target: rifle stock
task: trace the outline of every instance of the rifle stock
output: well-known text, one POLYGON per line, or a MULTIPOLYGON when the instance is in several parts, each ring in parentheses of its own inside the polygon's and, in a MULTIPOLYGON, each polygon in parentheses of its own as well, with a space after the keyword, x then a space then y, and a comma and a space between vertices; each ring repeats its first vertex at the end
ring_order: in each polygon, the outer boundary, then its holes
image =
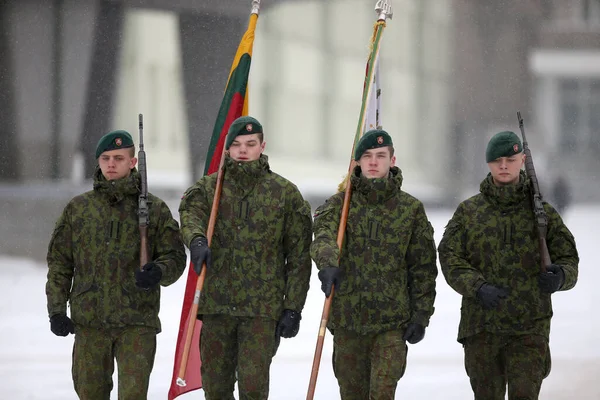
POLYGON ((541 264, 541 271, 545 273, 547 266, 551 265, 551 261, 547 245, 546 239, 547 231, 547 215, 543 206, 543 199, 539 187, 539 185, 533 161, 527 140, 526 139, 524 128, 524 122, 520 112, 518 110, 517 116, 521 133, 523 140, 523 149, 525 156, 525 170, 527 175, 531 182, 531 198, 533 210, 536 218, 541 264))
POLYGON ((138 205, 139 226, 140 238, 140 269, 149 262, 148 249, 148 229, 149 221, 148 198, 147 179, 146 156, 144 149, 143 138, 143 115, 139 113, 139 138, 138 167, 141 178, 141 184, 138 205))

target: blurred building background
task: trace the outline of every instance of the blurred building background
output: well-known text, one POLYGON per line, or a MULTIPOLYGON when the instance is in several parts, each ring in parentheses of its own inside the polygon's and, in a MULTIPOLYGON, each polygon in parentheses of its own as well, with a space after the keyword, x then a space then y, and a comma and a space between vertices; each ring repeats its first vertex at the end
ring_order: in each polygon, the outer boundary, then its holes
POLYGON ((461 190, 474 191, 486 169, 483 153, 489 137, 495 132, 508 129, 518 131, 516 111, 520 109, 525 120, 525 128, 543 193, 550 202, 555 201, 557 196, 552 195, 553 187, 560 178, 566 179, 568 190, 576 202, 597 202, 600 196, 600 160, 598 153, 600 142, 600 1, 596 0, 454 0, 453 83, 452 94, 453 121, 450 133, 454 138, 453 148, 458 152, 451 169, 456 173, 451 178, 461 190))
MULTIPOLYGON (((5 0, 0 3, 0 151, 0 253, 43 257, 55 219, 71 196, 91 188, 90 179, 95 163, 92 155, 99 137, 112 129, 128 129, 137 140, 137 113, 144 113, 150 191, 172 200, 174 213, 180 193, 201 175, 208 143, 236 47, 247 25, 251 0, 5 0)), ((466 196, 474 195, 487 171, 483 154, 489 137, 500 130, 518 130, 516 111, 521 110, 542 189, 552 203, 552 187, 559 178, 564 178, 575 202, 596 202, 600 197, 598 150, 600 146, 600 0, 393 0, 394 15, 384 32, 381 49, 382 121, 394 140, 407 191, 422 199, 428 207, 440 206, 453 207, 466 196)), ((250 113, 265 125, 267 150, 273 169, 298 184, 314 206, 333 192, 347 170, 359 109, 369 41, 375 20, 374 0, 262 0, 250 77, 250 113)))

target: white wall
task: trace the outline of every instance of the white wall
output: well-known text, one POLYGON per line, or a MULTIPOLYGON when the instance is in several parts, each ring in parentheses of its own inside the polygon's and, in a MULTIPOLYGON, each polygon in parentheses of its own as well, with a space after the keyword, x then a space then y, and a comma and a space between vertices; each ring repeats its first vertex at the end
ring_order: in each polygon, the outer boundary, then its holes
MULTIPOLYGON (((267 150, 273 170, 289 178, 303 188, 321 187, 325 192, 332 192, 347 171, 360 108, 366 61, 376 16, 374 9, 375 1, 355 0, 312 1, 308 0, 274 5, 261 13, 257 26, 249 88, 250 98, 250 113, 262 122, 266 132, 267 150)), ((430 195, 433 188, 439 189, 443 183, 446 166, 444 162, 450 129, 448 106, 450 71, 450 38, 452 19, 450 3, 431 0, 394 0, 394 18, 389 21, 383 35, 380 52, 381 61, 382 111, 383 127, 392 135, 398 155, 398 165, 403 169, 406 187, 416 195, 430 195)), ((175 15, 167 13, 130 10, 127 14, 115 125, 129 130, 137 136, 137 113, 146 113, 146 144, 149 172, 179 177, 169 183, 187 182, 186 120, 181 85, 181 67, 175 15)))
MULTIPOLYGON (((266 130, 267 150, 274 170, 280 172, 301 185, 311 185, 316 180, 322 182, 330 192, 347 171, 360 108, 365 67, 375 20, 374 1, 354 0, 332 1, 287 2, 267 10, 258 22, 251 76, 250 110, 263 124, 266 130)), ((444 165, 438 161, 444 158, 450 122, 448 110, 450 61, 449 41, 452 19, 449 2, 396 0, 393 4, 395 13, 383 33, 380 54, 381 59, 382 113, 383 127, 391 134, 397 150, 398 164, 404 171, 406 187, 413 186, 415 191, 426 190, 425 186, 439 186, 443 181, 444 165)))
POLYGON ((170 12, 131 9, 126 12, 124 24, 124 39, 117 88, 117 97, 115 105, 114 129, 129 130, 138 146, 138 113, 144 114, 144 146, 146 151, 149 182, 153 181, 163 186, 182 187, 188 185, 189 163, 189 154, 187 150, 187 119, 184 94, 182 88, 182 74, 178 20, 177 15, 170 12))

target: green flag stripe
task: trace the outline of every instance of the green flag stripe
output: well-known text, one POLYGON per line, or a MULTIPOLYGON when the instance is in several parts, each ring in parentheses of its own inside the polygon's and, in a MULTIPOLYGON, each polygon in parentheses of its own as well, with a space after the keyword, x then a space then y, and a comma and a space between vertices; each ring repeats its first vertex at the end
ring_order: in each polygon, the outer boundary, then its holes
MULTIPOLYGON (((240 57, 238 64, 232 73, 228 82, 222 102, 216 120, 207 154, 205 165, 205 174, 208 173, 209 167, 213 162, 214 157, 221 157, 221 152, 215 153, 220 140, 226 136, 229 126, 224 126, 230 111, 234 96, 238 93, 243 99, 246 94, 251 62, 251 56, 246 53, 240 57)), ((242 115, 240 111, 236 118, 242 115)))

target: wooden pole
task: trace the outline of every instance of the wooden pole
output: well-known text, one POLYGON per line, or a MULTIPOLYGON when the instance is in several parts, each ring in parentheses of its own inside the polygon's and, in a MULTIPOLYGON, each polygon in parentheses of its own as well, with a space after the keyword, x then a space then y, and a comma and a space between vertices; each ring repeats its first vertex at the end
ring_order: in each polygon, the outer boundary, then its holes
MULTIPOLYGON (((362 105, 358 124, 351 155, 351 159, 345 182, 345 192, 344 201, 342 207, 336 243, 339 249, 339 253, 341 258, 342 249, 347 222, 351 197, 351 191, 350 178, 356 163, 353 156, 355 147, 357 143, 364 131, 365 117, 367 110, 367 103, 372 91, 373 71, 377 61, 381 33, 385 25, 386 16, 392 18, 392 14, 391 0, 380 0, 376 2, 375 10, 378 16, 374 33, 372 39, 372 48, 367 76, 366 89, 363 94, 362 105)), ((307 395, 307 400, 312 400, 314 396, 326 330, 331 306, 335 290, 335 285, 333 285, 330 296, 325 299, 317 340, 307 395)))

